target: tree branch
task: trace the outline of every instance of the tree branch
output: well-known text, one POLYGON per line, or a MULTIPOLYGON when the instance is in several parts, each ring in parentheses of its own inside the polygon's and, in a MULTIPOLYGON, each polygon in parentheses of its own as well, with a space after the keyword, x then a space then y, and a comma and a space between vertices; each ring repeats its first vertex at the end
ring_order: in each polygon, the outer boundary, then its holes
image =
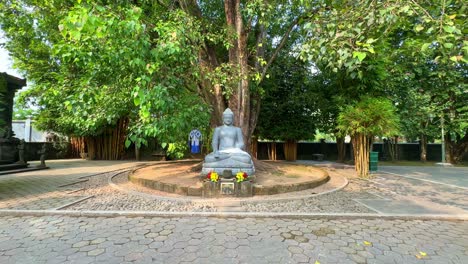
POLYGON ((279 45, 276 48, 273 54, 269 60, 267 64, 263 69, 261 77, 259 81, 259 83, 261 83, 266 75, 267 71, 271 65, 278 55, 280 51, 284 46, 286 43, 288 39, 290 34, 294 28, 299 22, 302 17, 300 16, 299 16, 291 23, 286 31, 283 35, 279 45))

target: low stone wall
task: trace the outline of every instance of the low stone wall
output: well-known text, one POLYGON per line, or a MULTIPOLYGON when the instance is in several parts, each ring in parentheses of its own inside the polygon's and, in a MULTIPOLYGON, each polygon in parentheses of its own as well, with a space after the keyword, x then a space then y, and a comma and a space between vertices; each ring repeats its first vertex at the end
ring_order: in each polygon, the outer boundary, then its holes
POLYGON ((16 146, 16 144, 11 142, 1 142, 0 145, 0 162, 1 160, 8 161, 16 161, 18 160, 18 156, 16 146))
POLYGON ((280 184, 272 186, 264 186, 254 185, 253 188, 253 194, 256 195, 272 195, 290 192, 300 191, 314 188, 319 186, 328 182, 330 178, 327 172, 318 180, 305 182, 293 184, 284 185, 280 184))
POLYGON ((63 159, 69 157, 70 145, 68 142, 55 143, 53 142, 25 142, 25 157, 26 161, 33 161, 40 160, 40 155, 38 152, 42 149, 42 145, 46 143, 46 157, 45 155, 46 160, 55 159, 63 159))
POLYGON ((133 171, 128 177, 129 181, 133 183, 153 189, 169 193, 173 193, 181 195, 190 196, 202 196, 202 187, 193 187, 181 186, 177 184, 161 182, 162 181, 141 178, 133 177, 133 171))

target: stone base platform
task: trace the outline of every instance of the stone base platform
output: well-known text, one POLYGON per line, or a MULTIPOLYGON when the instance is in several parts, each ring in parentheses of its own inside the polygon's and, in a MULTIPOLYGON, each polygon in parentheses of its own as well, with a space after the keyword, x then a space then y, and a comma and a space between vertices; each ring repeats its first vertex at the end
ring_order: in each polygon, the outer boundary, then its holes
POLYGON ((248 174, 249 175, 254 175, 255 173, 255 168, 253 163, 248 164, 246 163, 242 163, 231 160, 228 160, 224 162, 223 161, 222 165, 214 163, 203 163, 202 172, 201 170, 201 175, 205 175, 210 172, 215 172, 220 175, 221 175, 227 170, 231 171, 232 175, 236 175, 236 173, 240 172, 244 172, 248 174))
POLYGON ((8 164, 0 165, 0 171, 8 171, 20 169, 27 168, 28 166, 28 164, 26 163, 10 163, 12 164, 8 164))
MULTIPOLYGON (((241 186, 235 181, 223 179, 216 183, 209 182, 207 179, 200 180, 200 171, 191 171, 199 162, 185 162, 183 163, 163 163, 142 168, 135 170, 128 176, 130 182, 149 188, 164 192, 188 196, 196 196, 213 197, 222 196, 245 197, 253 195, 271 195, 304 190, 314 188, 323 184, 329 180, 329 176, 326 171, 315 167, 276 162, 274 164, 271 171, 257 171, 255 175, 255 183, 251 182, 243 182, 241 186), (234 183, 234 191, 232 194, 226 193, 222 193, 221 183, 229 181, 234 183), (243 188, 243 192, 235 191, 243 188)), ((223 187, 233 187, 227 184, 223 187)))
POLYGON ((34 167, 22 167, 14 169, 2 171, 0 171, 0 175, 8 175, 25 172, 35 171, 40 170, 49 169, 49 167, 45 166, 36 167, 38 166, 34 167))

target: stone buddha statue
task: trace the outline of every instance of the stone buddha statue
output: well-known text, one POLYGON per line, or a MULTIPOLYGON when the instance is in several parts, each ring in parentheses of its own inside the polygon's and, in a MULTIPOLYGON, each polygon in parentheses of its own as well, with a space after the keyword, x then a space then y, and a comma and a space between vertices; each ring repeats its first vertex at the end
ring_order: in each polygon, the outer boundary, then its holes
POLYGON ((241 128, 233 126, 234 116, 233 112, 228 107, 223 114, 223 126, 217 127, 215 129, 212 141, 213 152, 207 155, 203 165, 202 174, 205 174, 211 171, 215 171, 222 176, 224 170, 231 170, 232 174, 242 171, 250 175, 254 174, 254 167, 251 156, 243 150, 245 147, 241 128))

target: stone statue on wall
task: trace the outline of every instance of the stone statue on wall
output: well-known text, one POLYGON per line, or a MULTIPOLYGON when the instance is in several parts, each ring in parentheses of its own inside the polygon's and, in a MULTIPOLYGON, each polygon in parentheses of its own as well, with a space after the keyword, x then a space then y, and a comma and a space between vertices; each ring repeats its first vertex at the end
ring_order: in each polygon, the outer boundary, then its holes
POLYGON ((228 107, 223 114, 223 126, 217 127, 215 129, 212 141, 213 152, 207 155, 203 165, 202 174, 205 174, 209 172, 214 171, 223 176, 225 170, 230 171, 234 175, 240 171, 245 172, 249 175, 253 174, 255 170, 251 156, 243 150, 245 148, 241 128, 233 126, 234 116, 233 112, 228 107))
POLYGON ((17 163, 20 164, 26 164, 25 158, 24 157, 25 145, 25 141, 22 139, 21 138, 19 145, 17 146, 19 159, 17 163))
POLYGON ((39 153, 37 154, 40 154, 40 164, 36 167, 42 168, 46 167, 45 160, 47 148, 46 144, 43 144, 41 150, 37 152, 39 153))

